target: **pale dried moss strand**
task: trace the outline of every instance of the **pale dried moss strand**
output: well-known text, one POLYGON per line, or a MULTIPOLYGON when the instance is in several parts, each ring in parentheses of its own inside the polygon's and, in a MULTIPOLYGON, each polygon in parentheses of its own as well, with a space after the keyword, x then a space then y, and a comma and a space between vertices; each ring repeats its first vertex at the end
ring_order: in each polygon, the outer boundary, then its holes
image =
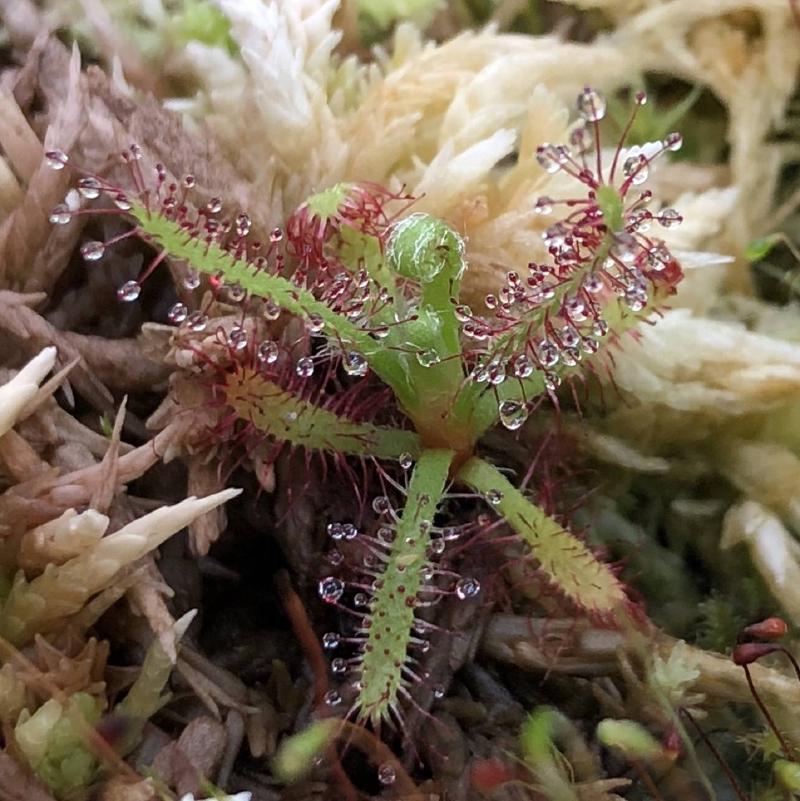
POLYGON ((720 471, 741 491, 749 498, 767 507, 789 524, 796 533, 800 534, 800 460, 795 453, 780 444, 758 441, 748 441, 735 439, 723 444, 719 456, 720 471))
POLYGON ((764 506, 752 500, 747 500, 729 509, 725 518, 721 543, 722 549, 731 549, 738 545, 746 545, 754 565, 774 597, 795 625, 800 624, 800 545, 777 516, 764 506))
POLYGON ((10 430, 24 412, 26 407, 36 395, 43 380, 54 366, 56 357, 56 347, 47 347, 31 360, 9 381, 0 387, 0 437, 10 430))
POLYGON ((104 534, 109 523, 109 518, 93 509, 88 509, 78 514, 75 509, 69 508, 60 517, 40 525, 24 534, 19 546, 19 565, 27 570, 44 569, 49 563, 62 564, 92 547, 104 534))
POLYGON ((45 629, 80 611, 89 598, 109 585, 120 570, 154 549, 197 517, 238 495, 242 490, 228 489, 202 499, 189 498, 177 504, 160 508, 130 523, 118 531, 99 540, 92 548, 59 566, 49 565, 41 575, 29 582, 19 573, 15 579, 10 593, 0 615, 0 634, 17 645, 26 642, 38 631, 45 629))

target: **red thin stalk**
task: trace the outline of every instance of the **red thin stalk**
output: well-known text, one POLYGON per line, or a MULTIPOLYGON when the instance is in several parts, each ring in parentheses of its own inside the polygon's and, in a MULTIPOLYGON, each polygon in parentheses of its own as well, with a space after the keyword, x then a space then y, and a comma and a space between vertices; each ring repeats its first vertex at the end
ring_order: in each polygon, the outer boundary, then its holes
POLYGON ((759 707, 766 720, 768 725, 778 739, 785 756, 789 760, 794 761, 795 757, 793 751, 779 730, 771 714, 758 693, 756 689, 748 665, 744 663, 743 667, 751 694, 759 707))
POLYGON ((750 801, 748 796, 741 787, 731 769, 705 732, 695 719, 688 709, 682 708, 678 708, 678 713, 686 718, 710 751, 725 774, 736 795, 740 801, 750 801))
POLYGON ((645 788, 655 801, 665 801, 657 786, 647 770, 641 763, 639 760, 631 759, 630 761, 632 766, 639 777, 645 788))

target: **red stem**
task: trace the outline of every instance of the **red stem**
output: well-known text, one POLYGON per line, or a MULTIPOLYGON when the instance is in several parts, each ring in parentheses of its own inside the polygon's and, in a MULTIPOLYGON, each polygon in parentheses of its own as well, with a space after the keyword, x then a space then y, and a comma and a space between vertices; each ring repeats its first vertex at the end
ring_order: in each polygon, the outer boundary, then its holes
POLYGON ((683 708, 679 708, 678 713, 686 718, 710 751, 725 774, 740 801, 749 801, 749 798, 738 783, 738 782, 730 767, 713 744, 705 732, 695 719, 688 709, 683 708))
POLYGON ((755 688, 748 665, 743 666, 750 691, 759 708, 764 716, 770 728, 776 736, 780 744, 786 758, 791 761, 794 761, 794 755, 793 751, 784 738, 774 721, 769 711, 755 688))

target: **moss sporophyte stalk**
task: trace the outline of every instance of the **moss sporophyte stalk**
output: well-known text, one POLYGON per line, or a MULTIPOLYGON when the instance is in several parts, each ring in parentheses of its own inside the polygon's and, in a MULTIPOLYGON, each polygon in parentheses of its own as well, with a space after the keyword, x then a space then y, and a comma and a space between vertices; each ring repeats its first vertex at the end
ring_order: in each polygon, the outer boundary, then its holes
MULTIPOLYGON (((85 202, 104 197, 110 209, 132 220, 127 236, 141 237, 158 252, 142 276, 119 287, 120 301, 135 301, 145 277, 164 260, 183 281, 169 317, 180 332, 197 333, 214 325, 208 306, 218 298, 239 309, 240 321, 217 332, 227 358, 215 374, 214 398, 226 409, 227 433, 238 442, 268 444, 267 459, 274 460, 281 448, 299 449, 345 467, 362 462, 388 489, 367 508, 354 508, 352 521, 331 521, 328 530, 333 542, 359 540, 364 561, 352 575, 322 575, 317 588, 324 602, 348 608, 359 623, 345 635, 326 633, 323 645, 334 653, 333 674, 350 676, 356 693, 349 712, 362 722, 398 719, 403 702, 425 676, 423 661, 433 625, 419 618, 418 611, 445 596, 469 600, 481 595, 480 579, 457 573, 458 557, 441 561, 474 525, 453 519, 449 493, 465 491, 486 501, 488 518, 513 530, 548 583, 575 607, 611 624, 635 608, 612 569, 481 454, 481 438, 497 424, 512 432, 519 430, 538 403, 584 369, 583 363, 655 311, 674 291, 682 270, 650 227, 678 225, 681 215, 654 202, 650 192, 640 190, 656 157, 681 146, 678 133, 640 148, 623 150, 624 135, 608 161, 600 149, 599 122, 605 114, 605 99, 589 88, 577 98, 583 126, 574 128, 569 145, 542 144, 535 155, 543 171, 572 175, 584 193, 569 200, 539 199, 533 211, 546 216, 563 207, 565 213, 543 232, 550 258, 510 273, 479 311, 459 300, 467 265, 463 239, 444 222, 408 208, 413 199, 366 183, 337 184, 306 200, 288 220, 259 243, 251 233, 252 222, 244 212, 225 217, 219 198, 195 204, 193 176, 171 181, 162 165, 145 166, 136 145, 124 154, 137 190, 131 195, 94 174, 81 176, 76 189, 85 202)), ((85 242, 82 252, 90 266, 101 261, 111 242, 85 242)), ((89 210, 65 203, 53 210, 51 221, 60 225, 89 210)), ((47 156, 53 169, 65 168, 67 155, 53 150, 47 156)), ((330 691, 329 704, 341 703, 338 691, 330 691)), ((342 562, 334 549, 330 562, 342 562)))

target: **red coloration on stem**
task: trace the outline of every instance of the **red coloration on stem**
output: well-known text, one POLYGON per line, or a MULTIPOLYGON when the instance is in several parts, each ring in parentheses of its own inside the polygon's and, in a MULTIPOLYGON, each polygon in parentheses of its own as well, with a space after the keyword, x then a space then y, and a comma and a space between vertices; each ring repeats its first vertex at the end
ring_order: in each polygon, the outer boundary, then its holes
POLYGON ((736 646, 733 650, 731 657, 734 664, 745 667, 755 662, 762 657, 768 654, 781 650, 781 646, 771 643, 744 643, 736 646))
POLYGON ((662 743, 665 755, 672 761, 676 761, 683 751, 683 743, 680 734, 674 725, 670 725, 663 734, 662 743))
POLYGON ((476 790, 488 795, 504 784, 514 780, 518 774, 515 769, 504 761, 496 758, 475 760, 470 769, 470 784, 476 790))
POLYGON ((745 627, 740 634, 740 639, 752 639, 772 641, 782 638, 788 631, 788 626, 785 621, 777 617, 769 617, 757 623, 745 627))
POLYGON ((405 211, 414 200, 413 196, 400 192, 393 192, 378 184, 369 181, 349 184, 340 184, 326 191, 333 193, 340 189, 342 196, 333 213, 323 216, 315 212, 308 202, 304 203, 290 216, 286 226, 286 234, 289 252, 303 265, 322 267, 328 271, 344 269, 337 255, 338 248, 342 243, 340 238, 343 229, 348 228, 378 240, 383 246, 390 226, 396 215, 405 211), (391 202, 402 204, 391 214, 386 208, 391 202), (326 247, 330 242, 334 248, 326 247))
POLYGON ((678 714, 683 716, 690 724, 703 741, 723 771, 735 793, 739 801, 749 801, 749 798, 739 784, 732 770, 708 736, 688 709, 682 708, 678 708, 678 714))

